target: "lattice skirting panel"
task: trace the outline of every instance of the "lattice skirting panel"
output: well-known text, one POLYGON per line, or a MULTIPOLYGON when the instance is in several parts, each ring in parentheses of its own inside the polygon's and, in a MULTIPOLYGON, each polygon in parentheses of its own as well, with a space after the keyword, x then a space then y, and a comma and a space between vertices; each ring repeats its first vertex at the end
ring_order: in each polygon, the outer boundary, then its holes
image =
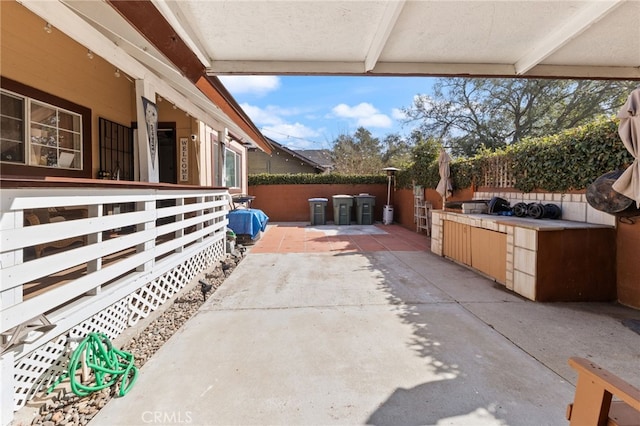
POLYGON ((67 333, 50 341, 27 356, 18 360, 15 365, 14 375, 15 381, 14 410, 19 410, 38 393, 44 391, 64 373, 71 350, 71 343, 80 340, 90 332, 100 332, 106 334, 112 340, 119 336, 127 327, 132 326, 155 310, 183 288, 196 276, 208 268, 225 255, 225 240, 220 240, 128 296, 96 314, 76 326, 67 333))
POLYGON ((185 286, 198 274, 205 269, 215 261, 222 258, 225 252, 224 241, 220 241, 202 252, 200 256, 195 256, 152 282, 129 296, 129 317, 128 321, 130 326, 134 325, 141 319, 146 317, 164 303, 171 297, 185 286))

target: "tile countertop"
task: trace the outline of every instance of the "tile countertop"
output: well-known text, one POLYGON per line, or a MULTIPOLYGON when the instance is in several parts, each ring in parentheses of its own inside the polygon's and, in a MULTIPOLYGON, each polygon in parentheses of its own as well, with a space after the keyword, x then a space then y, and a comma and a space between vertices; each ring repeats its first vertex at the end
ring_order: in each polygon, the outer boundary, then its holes
MULTIPOLYGON (((598 229, 607 228, 612 229, 615 227, 606 225, 564 220, 541 219, 537 219, 526 217, 506 216, 483 214, 466 214, 450 212, 441 212, 433 211, 441 214, 445 213, 448 219, 452 216, 462 218, 469 218, 473 221, 488 221, 503 225, 511 226, 515 226, 542 231, 555 231, 567 229, 598 229)), ((480 222, 473 226, 482 226, 480 222)))

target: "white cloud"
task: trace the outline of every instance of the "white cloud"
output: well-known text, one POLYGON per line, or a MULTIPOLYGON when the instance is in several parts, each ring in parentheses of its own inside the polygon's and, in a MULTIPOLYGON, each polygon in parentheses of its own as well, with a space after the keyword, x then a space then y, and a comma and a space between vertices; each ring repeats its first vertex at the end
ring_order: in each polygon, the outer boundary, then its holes
POLYGON ((266 126, 261 129, 265 133, 270 132, 274 134, 273 139, 278 141, 283 140, 283 134, 285 139, 286 137, 301 138, 309 138, 316 137, 320 135, 317 131, 306 126, 300 123, 282 123, 277 125, 271 126, 266 126))
POLYGON ((392 120, 385 114, 380 113, 374 106, 368 103, 361 103, 352 107, 343 103, 334 107, 332 110, 334 116, 341 118, 355 119, 355 125, 359 127, 377 127, 388 128, 392 127, 392 120))
POLYGON ((392 127, 392 121, 387 115, 383 114, 374 114, 370 116, 358 119, 357 125, 367 128, 368 127, 388 128, 392 127))
POLYGON ((298 138, 313 138, 321 135, 317 131, 300 123, 282 123, 272 126, 265 126, 261 129, 263 133, 267 134, 270 133, 274 136, 268 136, 277 141, 285 140, 287 137, 298 138))
POLYGON ((234 96, 240 94, 251 94, 261 96, 278 89, 280 86, 280 79, 276 76, 221 76, 219 77, 223 84, 234 96))
POLYGON ((319 132, 300 123, 284 123, 272 126, 266 126, 260 129, 264 135, 292 149, 299 149, 318 148, 317 143, 307 139, 320 137, 319 132))
POLYGON ((303 111, 297 108, 282 108, 278 106, 268 105, 267 107, 263 108, 243 102, 240 106, 249 116, 253 122, 259 125, 270 125, 283 123, 285 121, 283 117, 290 117, 303 114, 303 111))
POLYGON ((408 118, 406 114, 402 111, 402 109, 397 108, 393 108, 392 111, 392 117, 395 119, 400 121, 408 118))
POLYGON ((343 103, 334 107, 332 111, 336 116, 346 118, 361 118, 369 116, 378 113, 378 110, 372 105, 368 103, 361 103, 357 105, 352 107, 343 103))
POLYGON ((264 109, 259 107, 244 103, 241 107, 256 125, 274 125, 279 124, 283 122, 282 118, 279 116, 278 112, 268 108, 264 109))
POLYGON ((316 138, 322 135, 321 131, 316 130, 298 122, 292 123, 287 121, 285 118, 299 114, 300 110, 283 108, 276 106, 269 106, 262 108, 249 104, 245 103, 240 105, 242 108, 265 136, 269 137, 286 146, 291 144, 297 148, 300 147, 309 148, 315 146, 315 143, 304 139, 311 138, 316 138))

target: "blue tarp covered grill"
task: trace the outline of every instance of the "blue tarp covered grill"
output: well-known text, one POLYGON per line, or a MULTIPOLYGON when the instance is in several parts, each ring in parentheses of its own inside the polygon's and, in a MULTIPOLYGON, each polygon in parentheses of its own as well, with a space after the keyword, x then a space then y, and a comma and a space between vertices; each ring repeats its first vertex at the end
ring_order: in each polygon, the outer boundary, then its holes
POLYGON ((238 209, 229 212, 228 216, 229 222, 228 227, 234 231, 238 235, 244 234, 250 236, 252 240, 256 238, 260 231, 265 231, 269 218, 262 210, 256 209, 238 209))

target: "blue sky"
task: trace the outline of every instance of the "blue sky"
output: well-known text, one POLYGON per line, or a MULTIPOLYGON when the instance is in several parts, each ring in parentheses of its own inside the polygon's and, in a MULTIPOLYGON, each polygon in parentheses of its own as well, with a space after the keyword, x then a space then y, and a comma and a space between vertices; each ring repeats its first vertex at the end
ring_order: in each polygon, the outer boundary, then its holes
POLYGON ((412 105, 414 95, 429 93, 435 79, 424 77, 334 77, 322 76, 223 76, 219 78, 263 134, 292 149, 330 149, 334 140, 341 134, 352 133, 361 125, 381 139, 389 133, 408 134, 412 125, 403 125, 401 109, 412 105))

